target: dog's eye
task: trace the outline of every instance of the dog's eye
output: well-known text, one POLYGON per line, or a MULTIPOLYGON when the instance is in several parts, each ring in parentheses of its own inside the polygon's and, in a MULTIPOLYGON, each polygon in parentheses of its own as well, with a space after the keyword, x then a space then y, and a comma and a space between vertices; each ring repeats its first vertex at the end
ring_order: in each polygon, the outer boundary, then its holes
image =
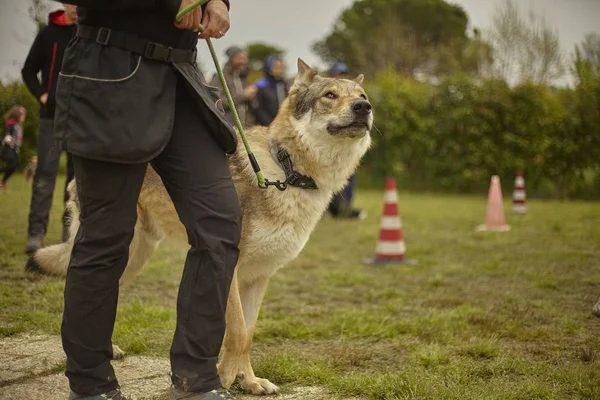
POLYGON ((332 99, 337 99, 338 96, 335 93, 331 92, 327 92, 325 95, 326 98, 330 99, 334 100, 332 99))
POLYGON ((360 97, 365 100, 367 100, 367 96, 365 94, 361 94, 360 97))

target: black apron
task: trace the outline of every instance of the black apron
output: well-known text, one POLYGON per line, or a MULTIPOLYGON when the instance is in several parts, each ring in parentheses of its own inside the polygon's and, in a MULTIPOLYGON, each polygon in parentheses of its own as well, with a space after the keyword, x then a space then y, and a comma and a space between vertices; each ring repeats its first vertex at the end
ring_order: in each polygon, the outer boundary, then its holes
POLYGON ((237 136, 226 118, 219 96, 219 89, 208 86, 197 66, 191 63, 169 63, 148 59, 140 55, 115 47, 108 46, 76 37, 68 45, 59 77, 56 96, 55 135, 57 148, 82 157, 102 161, 131 164, 147 162, 156 157, 164 148, 169 141, 173 125, 177 79, 185 78, 186 86, 196 101, 199 110, 211 128, 211 133, 226 154, 234 153, 237 145, 237 136))

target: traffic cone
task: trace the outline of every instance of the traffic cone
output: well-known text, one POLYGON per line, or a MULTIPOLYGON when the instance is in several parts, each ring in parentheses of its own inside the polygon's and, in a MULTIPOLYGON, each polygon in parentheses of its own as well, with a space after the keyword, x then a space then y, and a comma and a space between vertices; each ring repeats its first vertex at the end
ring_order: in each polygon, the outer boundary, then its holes
POLYGON ((411 265, 415 265, 416 261, 405 258, 406 248, 403 238, 402 225, 398 209, 398 199, 396 187, 396 182, 394 178, 388 177, 386 181, 386 186, 384 194, 384 202, 383 213, 380 224, 380 230, 375 257, 363 261, 366 263, 381 266, 391 263, 399 263, 411 265))
POLYGON ((510 226, 506 225, 505 221, 501 188, 500 184, 500 180, 498 176, 492 176, 488 196, 486 215, 484 224, 477 227, 477 231, 506 231, 510 230, 510 226))
POLYGON ((526 203, 526 199, 525 182, 523 176, 523 172, 519 171, 515 180, 515 185, 513 193, 513 197, 512 212, 519 214, 524 214, 527 212, 526 203))

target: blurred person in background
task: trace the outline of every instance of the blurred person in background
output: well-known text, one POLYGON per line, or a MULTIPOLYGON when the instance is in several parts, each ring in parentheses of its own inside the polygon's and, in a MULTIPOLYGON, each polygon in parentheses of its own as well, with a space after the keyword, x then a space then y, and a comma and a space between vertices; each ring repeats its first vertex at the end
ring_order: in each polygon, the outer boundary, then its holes
MULTIPOLYGON (((54 147, 54 132, 55 98, 56 88, 65 50, 69 42, 76 32, 77 14, 76 6, 63 3, 64 9, 50 13, 48 25, 39 31, 30 49, 22 70, 22 77, 29 90, 40 103, 40 110, 37 143, 38 167, 33 179, 32 193, 28 223, 28 237, 25 248, 26 253, 31 254, 43 246, 43 240, 47 231, 61 152, 54 147), (42 81, 37 77, 39 73, 42 81)), ((67 186, 74 176, 71 158, 67 154, 67 176, 64 193, 64 203, 68 200, 67 186)), ((63 242, 67 236, 68 216, 65 209, 63 216, 63 242)))
MULTIPOLYGON (((331 215, 335 218, 365 219, 367 215, 366 211, 354 209, 351 208, 353 198, 356 188, 356 175, 354 174, 348 179, 348 183, 342 191, 334 195, 329 205, 328 210, 331 215)), ((330 76, 337 79, 349 79, 350 70, 346 64, 341 62, 337 62, 332 67, 330 71, 330 76)))
POLYGON ((289 86, 285 80, 285 65, 283 59, 278 55, 270 55, 265 62, 264 69, 265 76, 254 83, 257 89, 256 96, 253 105, 253 111, 257 124, 264 126, 268 126, 274 119, 277 114, 279 107, 288 95, 289 86))
MULTIPOLYGON (((250 104, 256 95, 257 89, 255 85, 248 85, 247 80, 248 71, 247 67, 248 61, 248 54, 246 50, 236 46, 232 46, 227 49, 225 53, 228 58, 227 62, 223 68, 223 72, 226 83, 231 93, 233 101, 241 122, 244 127, 248 125, 248 111, 250 104)), ((211 81, 211 85, 219 88, 222 103, 228 120, 234 125, 234 118, 220 82, 218 74, 215 74, 211 81)))
POLYGON ((0 184, 0 189, 6 188, 6 184, 11 175, 16 171, 19 164, 19 154, 23 139, 23 135, 22 126, 26 117, 26 111, 24 107, 15 104, 9 111, 6 116, 4 135, 0 146, 0 161, 4 162, 4 166, 0 168, 0 173, 5 173, 0 184))

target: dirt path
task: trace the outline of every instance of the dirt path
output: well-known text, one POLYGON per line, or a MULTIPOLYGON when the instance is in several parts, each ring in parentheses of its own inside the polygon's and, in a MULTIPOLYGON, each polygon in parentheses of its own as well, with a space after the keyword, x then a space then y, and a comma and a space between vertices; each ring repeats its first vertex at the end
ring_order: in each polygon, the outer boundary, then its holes
MULTIPOLYGON (((64 371, 64 356, 59 336, 50 336, 19 335, 21 336, 0 339, 0 400, 64 400, 68 398, 68 386, 64 371)), ((124 393, 130 395, 135 392, 135 400, 167 400, 166 391, 169 385, 169 359, 141 356, 127 356, 124 360, 112 362, 118 376, 124 393)), ((316 387, 298 387, 286 390, 275 398, 279 400, 310 400, 339 399, 316 387)), ((257 399, 257 397, 239 396, 239 400, 257 399)))

